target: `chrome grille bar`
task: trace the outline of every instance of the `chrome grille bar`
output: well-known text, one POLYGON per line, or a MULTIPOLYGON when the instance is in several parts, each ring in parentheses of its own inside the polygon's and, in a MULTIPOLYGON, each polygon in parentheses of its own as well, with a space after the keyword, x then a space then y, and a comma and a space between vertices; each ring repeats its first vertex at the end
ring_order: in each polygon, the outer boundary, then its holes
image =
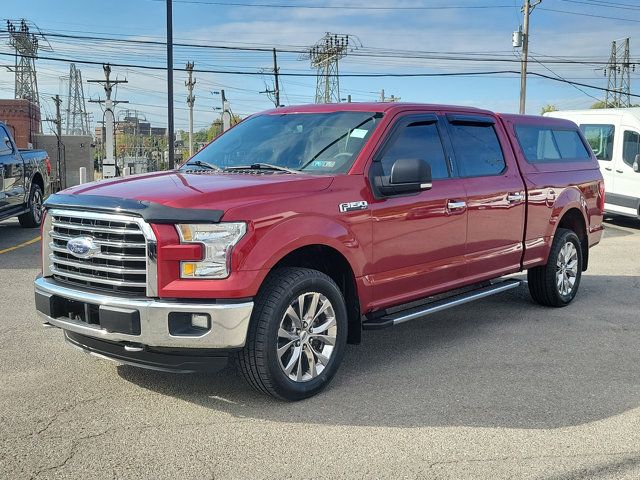
POLYGON ((43 257, 45 261, 45 275, 53 276, 56 280, 89 289, 107 290, 112 292, 142 296, 157 296, 157 290, 155 273, 157 269, 155 255, 155 237, 149 224, 139 217, 114 213, 53 209, 47 213, 43 230, 43 257), (67 242, 78 237, 89 237, 97 248, 86 258, 81 258, 67 249, 67 242))

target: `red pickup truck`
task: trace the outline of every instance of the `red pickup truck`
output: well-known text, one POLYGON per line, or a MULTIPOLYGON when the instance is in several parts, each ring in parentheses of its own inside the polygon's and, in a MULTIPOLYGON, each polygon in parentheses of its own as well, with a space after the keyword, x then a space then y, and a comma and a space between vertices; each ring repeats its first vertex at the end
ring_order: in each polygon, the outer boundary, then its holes
POLYGON ((508 275, 528 270, 528 287, 535 302, 559 308, 572 302, 589 259, 589 248, 599 243, 603 229, 604 186, 597 161, 580 131, 572 122, 555 118, 496 114, 481 109, 436 105, 388 103, 351 103, 280 108, 251 116, 204 148, 178 169, 74 187, 47 199, 42 241, 43 273, 35 282, 37 309, 45 325, 63 328, 67 341, 84 351, 142 367, 176 371, 191 371, 221 367, 231 358, 252 386, 263 392, 291 401, 314 395, 330 382, 341 363, 347 343, 359 343, 362 330, 391 326, 519 286, 522 281, 508 275))

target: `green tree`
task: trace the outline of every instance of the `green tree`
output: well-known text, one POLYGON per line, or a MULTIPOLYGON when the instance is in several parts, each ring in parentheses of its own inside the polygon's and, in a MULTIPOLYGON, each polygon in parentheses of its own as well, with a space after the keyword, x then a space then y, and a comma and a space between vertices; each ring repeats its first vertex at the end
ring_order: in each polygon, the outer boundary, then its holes
POLYGON ((548 105, 543 106, 541 111, 541 115, 542 114, 549 112, 553 112, 558 110, 556 106, 551 104, 546 104, 548 105))
POLYGON ((598 101, 593 104, 592 104, 590 108, 593 109, 601 109, 608 108, 608 106, 605 101, 598 101))

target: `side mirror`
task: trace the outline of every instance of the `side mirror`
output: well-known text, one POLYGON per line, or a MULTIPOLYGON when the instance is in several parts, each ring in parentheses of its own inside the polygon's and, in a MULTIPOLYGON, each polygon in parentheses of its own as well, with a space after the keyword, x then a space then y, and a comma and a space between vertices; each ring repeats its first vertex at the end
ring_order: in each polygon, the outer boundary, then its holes
POLYGON ((640 154, 636 154, 633 165, 633 168, 634 172, 639 173, 640 171, 640 154))
POLYGON ((12 151, 13 151, 13 146, 10 139, 8 137, 4 137, 3 142, 4 148, 2 149, 6 149, 12 151))
POLYGON ((432 178, 431 167, 426 161, 419 159, 397 159, 392 166, 391 172, 387 183, 386 178, 382 178, 380 189, 383 194, 392 194, 415 193, 432 188, 432 178))

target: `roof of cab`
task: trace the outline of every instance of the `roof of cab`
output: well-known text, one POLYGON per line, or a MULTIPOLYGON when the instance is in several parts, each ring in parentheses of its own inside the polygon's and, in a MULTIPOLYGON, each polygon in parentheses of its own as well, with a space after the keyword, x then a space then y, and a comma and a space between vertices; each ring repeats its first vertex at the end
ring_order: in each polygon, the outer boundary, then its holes
POLYGON ((347 102, 345 103, 312 104, 289 106, 268 110, 261 113, 266 114, 310 113, 326 113, 342 111, 352 111, 379 112, 386 113, 392 111, 420 110, 427 111, 459 111, 492 114, 494 112, 473 107, 433 104, 397 102, 347 102))
POLYGON ((524 125, 547 126, 577 129, 578 127, 573 121, 561 118, 533 115, 508 114, 501 113, 497 115, 505 122, 514 125, 524 125))

